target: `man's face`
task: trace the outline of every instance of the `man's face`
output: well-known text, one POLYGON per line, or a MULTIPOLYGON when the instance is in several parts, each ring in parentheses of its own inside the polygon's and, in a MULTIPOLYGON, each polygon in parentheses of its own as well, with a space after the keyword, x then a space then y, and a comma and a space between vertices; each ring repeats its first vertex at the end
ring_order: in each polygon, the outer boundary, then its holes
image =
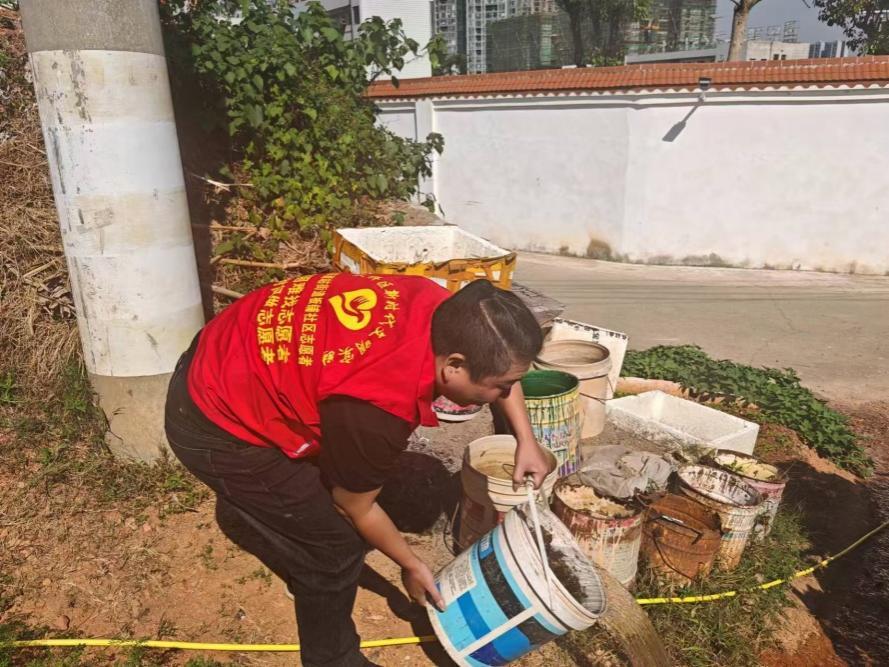
POLYGON ((508 397, 513 386, 517 382, 526 374, 529 368, 528 364, 516 364, 507 372, 501 375, 484 377, 478 380, 472 380, 464 360, 453 359, 462 355, 452 355, 443 366, 437 381, 438 393, 461 406, 492 403, 499 398, 504 398, 508 397))

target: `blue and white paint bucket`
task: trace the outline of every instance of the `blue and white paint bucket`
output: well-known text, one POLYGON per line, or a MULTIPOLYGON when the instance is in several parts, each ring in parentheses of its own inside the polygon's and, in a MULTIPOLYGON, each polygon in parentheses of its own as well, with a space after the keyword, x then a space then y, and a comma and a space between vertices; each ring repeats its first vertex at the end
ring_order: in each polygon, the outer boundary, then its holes
POLYGON ((598 574, 570 533, 550 512, 541 510, 540 520, 545 538, 550 566, 544 566, 527 516, 527 505, 510 510, 502 523, 461 554, 437 574, 436 583, 447 605, 443 613, 429 605, 427 609, 435 633, 449 655, 458 665, 469 667, 504 665, 572 630, 583 630, 591 626, 605 610, 605 592, 598 574))

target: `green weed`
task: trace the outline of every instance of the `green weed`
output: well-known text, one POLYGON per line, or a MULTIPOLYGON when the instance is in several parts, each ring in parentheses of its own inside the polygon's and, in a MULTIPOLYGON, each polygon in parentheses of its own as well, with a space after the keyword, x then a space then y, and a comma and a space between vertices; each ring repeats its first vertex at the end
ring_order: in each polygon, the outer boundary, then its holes
POLYGON ((216 570, 218 567, 213 554, 214 550, 212 543, 207 543, 201 553, 200 557, 204 567, 208 570, 216 570))
POLYGON ((17 396, 18 388, 15 381, 15 375, 11 372, 5 372, 0 375, 0 406, 4 405, 9 406, 14 405, 20 401, 17 396))
POLYGON ((13 407, 0 403, 0 426, 10 430, 14 437, 10 447, 0 448, 0 462, 9 470, 18 470, 29 489, 40 489, 48 493, 59 484, 88 490, 92 502, 105 507, 113 506, 125 512, 136 513, 151 505, 157 507, 160 516, 194 510, 209 494, 207 488, 176 463, 164 461, 151 465, 123 461, 112 456, 103 442, 107 426, 103 413, 96 405, 86 372, 81 364, 72 362, 66 366, 53 391, 41 401, 29 400, 13 407))
POLYGON ((20 620, 15 619, 0 623, 0 667, 78 667, 89 664, 83 661, 84 648, 79 647, 57 652, 44 648, 29 648, 25 649, 12 647, 10 643, 17 640, 37 639, 46 636, 48 629, 44 627, 32 627, 20 620))

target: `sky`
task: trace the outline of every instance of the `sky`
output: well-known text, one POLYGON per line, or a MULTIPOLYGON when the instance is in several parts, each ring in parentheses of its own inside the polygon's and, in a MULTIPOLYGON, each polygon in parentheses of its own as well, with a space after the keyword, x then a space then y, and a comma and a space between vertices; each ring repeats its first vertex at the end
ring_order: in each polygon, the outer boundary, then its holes
MULTIPOLYGON (((800 21, 799 30, 799 42, 826 41, 844 39, 842 31, 839 27, 831 27, 818 21, 818 11, 810 0, 777 0, 762 0, 751 12, 748 27, 755 27, 782 24, 786 21, 796 19, 800 21), (812 8, 807 9, 806 3, 812 8)), ((724 33, 727 39, 731 31, 733 3, 729 0, 717 0, 717 34, 724 33)))

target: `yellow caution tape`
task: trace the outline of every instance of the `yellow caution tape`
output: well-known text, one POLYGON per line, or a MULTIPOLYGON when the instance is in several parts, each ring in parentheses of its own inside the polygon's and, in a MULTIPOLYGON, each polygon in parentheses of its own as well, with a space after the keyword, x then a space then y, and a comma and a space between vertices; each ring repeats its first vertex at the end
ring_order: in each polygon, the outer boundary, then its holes
MULTIPOLYGON (((88 639, 71 638, 69 639, 52 639, 18 640, 0 644, 0 646, 23 648, 28 647, 131 647, 215 651, 252 652, 300 652, 300 644, 235 644, 150 640, 88 639)), ((740 594, 764 590, 786 583, 794 579, 806 576, 838 559, 856 548, 889 525, 887 520, 839 552, 806 569, 798 571, 786 578, 778 579, 750 588, 713 594, 681 597, 640 598, 635 601, 642 605, 701 603, 734 597, 740 594)), ((365 641, 360 643, 360 648, 371 648, 417 644, 438 641, 434 635, 421 636, 365 641)))
MULTIPOLYGON (((6 644, 0 643, 0 646, 27 647, 104 647, 127 648, 136 647, 145 648, 250 652, 300 652, 300 644, 237 644, 150 640, 88 639, 71 638, 69 639, 44 639, 12 641, 6 644)), ((407 645, 438 641, 434 635, 427 636, 396 638, 378 640, 362 641, 359 647, 366 648, 407 645)))

